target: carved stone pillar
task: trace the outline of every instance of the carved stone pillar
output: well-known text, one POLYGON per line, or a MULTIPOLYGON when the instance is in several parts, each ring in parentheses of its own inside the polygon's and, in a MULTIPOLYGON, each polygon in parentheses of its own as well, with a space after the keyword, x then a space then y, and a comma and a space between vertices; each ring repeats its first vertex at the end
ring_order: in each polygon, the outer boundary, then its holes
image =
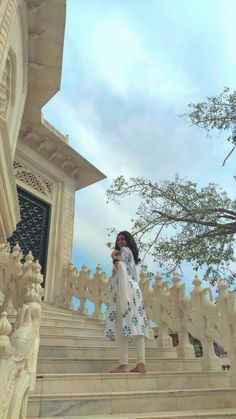
POLYGON ((184 328, 182 326, 178 332, 178 335, 179 343, 177 347, 177 354, 178 358, 191 359, 195 358, 195 355, 193 345, 190 343, 189 338, 188 331, 184 328))

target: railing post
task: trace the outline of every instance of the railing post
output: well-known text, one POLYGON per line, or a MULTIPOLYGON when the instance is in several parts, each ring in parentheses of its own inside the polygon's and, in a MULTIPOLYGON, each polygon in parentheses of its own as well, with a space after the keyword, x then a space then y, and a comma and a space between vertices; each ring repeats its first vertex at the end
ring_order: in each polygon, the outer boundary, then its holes
POLYGON ((26 418, 28 395, 29 391, 34 389, 39 342, 39 328, 41 316, 41 302, 42 290, 41 285, 43 278, 40 272, 41 267, 37 261, 35 263, 31 252, 27 255, 23 264, 20 261, 22 257, 20 248, 17 244, 10 253, 9 244, 0 244, 0 288, 2 296, 0 310, 1 314, 0 321, 0 419, 7 419, 26 418), (16 316, 13 333, 12 327, 7 318, 6 309, 13 305, 16 316))
POLYGON ((236 294, 228 292, 228 285, 222 278, 218 285, 218 296, 216 302, 216 306, 218 310, 219 314, 218 321, 218 325, 222 338, 221 343, 223 347, 227 352, 229 357, 230 363, 230 369, 231 383, 234 388, 236 385, 236 294))

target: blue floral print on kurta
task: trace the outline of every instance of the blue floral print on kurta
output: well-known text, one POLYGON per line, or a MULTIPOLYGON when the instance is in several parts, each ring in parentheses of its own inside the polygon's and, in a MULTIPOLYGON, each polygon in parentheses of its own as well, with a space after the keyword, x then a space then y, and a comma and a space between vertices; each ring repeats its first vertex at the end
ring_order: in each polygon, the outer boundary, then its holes
POLYGON ((131 334, 131 328, 129 326, 125 325, 124 327, 123 325, 123 332, 125 336, 130 336, 131 334))
POLYGON ((114 341, 115 341, 115 335, 113 331, 113 330, 110 329, 106 331, 106 336, 109 340, 114 341))
POLYGON ((109 315, 109 319, 110 321, 114 321, 116 318, 116 311, 112 310, 114 311, 111 311, 109 315))
POLYGON ((132 319, 132 323, 135 325, 139 324, 138 323, 138 318, 135 316, 133 316, 132 319))
POLYGON ((138 312, 140 315, 141 317, 143 314, 144 310, 142 305, 141 304, 138 308, 138 312))
MULTIPOLYGON (((122 327, 124 335, 129 337, 129 341, 133 336, 140 335, 144 335, 145 337, 149 337, 148 324, 141 292, 138 283, 136 272, 135 264, 131 250, 127 247, 123 247, 120 252, 119 257, 119 263, 123 264, 123 268, 125 268, 125 280, 127 280, 131 297, 130 301, 127 300, 126 309, 122 314, 122 320, 123 324, 122 327)), ((117 304, 119 304, 119 264, 118 266, 118 270, 114 267, 112 274, 108 305, 106 316, 106 323, 105 336, 111 340, 115 340, 116 336, 116 322, 117 304)))

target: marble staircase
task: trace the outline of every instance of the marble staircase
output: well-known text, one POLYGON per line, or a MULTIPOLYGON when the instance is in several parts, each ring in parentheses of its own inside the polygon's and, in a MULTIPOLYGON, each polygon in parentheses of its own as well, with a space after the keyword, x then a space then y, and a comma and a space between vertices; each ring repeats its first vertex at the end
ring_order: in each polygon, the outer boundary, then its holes
MULTIPOLYGON (((168 359, 164 358, 164 352, 157 348, 155 340, 148 340, 146 348, 148 373, 144 375, 131 373, 113 375, 108 372, 117 365, 117 353, 115 344, 107 341, 103 336, 104 322, 87 316, 80 316, 75 313, 44 304, 40 334, 40 344, 37 375, 37 381, 35 393, 30 395, 28 407, 28 418, 89 419, 123 418, 132 419, 138 418, 193 419, 203 418, 214 419, 236 418, 236 388, 230 387, 230 376, 228 371, 210 372, 201 371, 201 365, 199 359, 177 359, 175 348, 169 348, 168 359)), ((130 350, 130 369, 135 363, 135 351, 131 345, 130 350)))

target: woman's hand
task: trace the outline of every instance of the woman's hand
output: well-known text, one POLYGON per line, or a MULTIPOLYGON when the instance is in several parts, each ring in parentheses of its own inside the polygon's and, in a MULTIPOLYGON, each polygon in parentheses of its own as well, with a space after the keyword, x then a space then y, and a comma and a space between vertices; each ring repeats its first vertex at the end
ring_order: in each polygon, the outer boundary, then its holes
POLYGON ((118 259, 119 253, 119 251, 118 250, 114 250, 111 254, 112 259, 114 260, 118 259))
POLYGON ((119 256, 119 252, 118 250, 114 250, 111 254, 111 255, 113 262, 113 263, 117 270, 118 268, 119 256))

